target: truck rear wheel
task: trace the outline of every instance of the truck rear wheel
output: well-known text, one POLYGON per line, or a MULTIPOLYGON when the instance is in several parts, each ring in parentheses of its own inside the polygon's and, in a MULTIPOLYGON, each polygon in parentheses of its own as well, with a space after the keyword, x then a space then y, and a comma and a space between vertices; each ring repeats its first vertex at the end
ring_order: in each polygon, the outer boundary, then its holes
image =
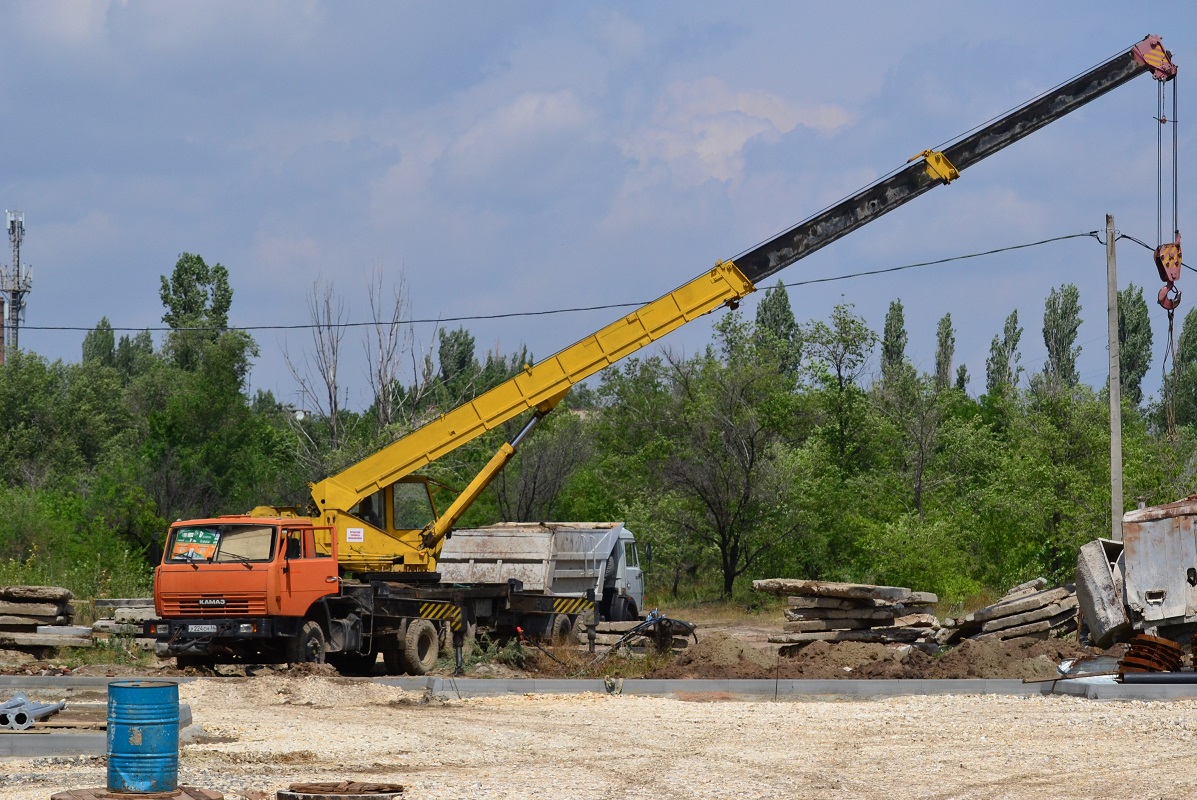
POLYGON ((404 669, 411 675, 424 675, 434 667, 439 656, 439 637, 435 626, 429 620, 417 619, 409 622, 402 657, 404 669))
POLYGON ((325 663, 325 639, 322 631, 318 623, 314 621, 306 621, 299 633, 289 644, 288 663, 325 663))
POLYGON ((553 645, 562 645, 569 644, 573 638, 573 623, 569 616, 565 614, 556 614, 552 619, 549 631, 549 642, 553 645))

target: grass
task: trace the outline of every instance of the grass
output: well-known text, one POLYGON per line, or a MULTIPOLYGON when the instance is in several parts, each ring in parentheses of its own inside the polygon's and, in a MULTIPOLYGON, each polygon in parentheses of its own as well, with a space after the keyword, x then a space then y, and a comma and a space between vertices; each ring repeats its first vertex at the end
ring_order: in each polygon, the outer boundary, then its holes
POLYGON ((91 647, 73 647, 55 648, 53 657, 41 660, 72 668, 96 664, 145 667, 154 666, 155 660, 152 652, 142 649, 136 642, 134 636, 113 635, 106 639, 96 639, 91 647))

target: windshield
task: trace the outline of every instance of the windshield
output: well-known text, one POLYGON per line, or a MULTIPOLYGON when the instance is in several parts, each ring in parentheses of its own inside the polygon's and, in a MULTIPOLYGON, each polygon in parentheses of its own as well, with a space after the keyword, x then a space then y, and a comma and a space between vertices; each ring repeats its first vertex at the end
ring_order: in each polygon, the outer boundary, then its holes
POLYGON ((276 529, 273 525, 222 525, 180 526, 172 529, 167 549, 167 562, 188 562, 203 561, 213 563, 240 562, 269 562, 273 556, 276 529))

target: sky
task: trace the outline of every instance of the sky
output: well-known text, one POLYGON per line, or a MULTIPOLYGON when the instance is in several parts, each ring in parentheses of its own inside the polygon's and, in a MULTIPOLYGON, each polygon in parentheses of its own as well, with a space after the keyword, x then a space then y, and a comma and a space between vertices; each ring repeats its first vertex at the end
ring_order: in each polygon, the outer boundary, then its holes
MULTIPOLYGON (((1179 110, 1195 107, 1185 68, 1197 64, 1197 6, 1191 3, 1015 2, 946 6, 941 3, 687 2, 138 2, 1 0, 0 5, 0 205, 26 215, 21 260, 33 269, 21 345, 54 360, 79 361, 84 330, 106 316, 118 330, 163 326, 159 284, 184 251, 227 266, 233 290, 232 326, 306 325, 314 285, 332 285, 349 323, 370 320, 369 286, 381 279, 385 297, 402 289, 408 317, 471 330, 480 352, 514 353, 523 343, 541 360, 627 312, 614 310, 454 321, 472 317, 649 301, 806 218, 904 163, 1126 49, 1149 33, 1159 34, 1181 68, 1179 110)), ((933 190, 770 278, 794 282, 938 259, 1104 228, 1107 213, 1123 233, 1157 244, 1157 85, 1144 75, 965 171, 957 182, 933 190)), ((1046 353, 1041 334, 1044 301, 1052 287, 1075 282, 1082 298, 1080 378, 1100 388, 1107 370, 1104 246, 1083 238, 945 265, 789 289, 797 320, 826 319, 836 303, 849 303, 879 332, 891 300, 904 303, 911 361, 933 371, 936 321, 950 311, 956 330, 956 362, 968 365, 973 394, 982 392, 989 344, 1012 309, 1020 313, 1023 367, 1041 370, 1046 353)), ((311 332, 262 328, 249 390, 270 389, 280 401, 304 405, 287 357, 300 374, 310 373, 311 332)), ((349 329, 342 342, 341 382, 350 408, 370 404, 363 329, 349 329)), ((1123 240, 1118 248, 1118 284, 1144 286, 1150 302, 1160 285, 1150 252, 1123 240)), ((1180 230, 1191 216, 1185 188, 1197 169, 1193 128, 1179 125, 1180 230)), ((655 346, 693 354, 710 342, 711 316, 682 327, 655 346)), ((1165 313, 1151 302, 1156 355, 1144 387, 1158 389, 1167 326, 1165 313)), ((437 323, 412 326, 416 356, 435 347, 437 323)), ((761 291, 742 310, 751 316, 761 291)))

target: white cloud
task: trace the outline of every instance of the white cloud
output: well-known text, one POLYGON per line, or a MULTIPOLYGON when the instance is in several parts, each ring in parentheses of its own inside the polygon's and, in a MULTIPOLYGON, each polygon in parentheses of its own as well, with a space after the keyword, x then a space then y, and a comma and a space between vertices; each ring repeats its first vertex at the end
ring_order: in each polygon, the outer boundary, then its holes
POLYGON ((9 7, 6 13, 13 15, 12 23, 24 34, 47 43, 76 46, 96 41, 105 35, 107 18, 110 8, 115 4, 98 0, 47 0, 43 2, 24 3, 9 7))
POLYGON ((581 132, 591 116, 576 95, 567 89, 551 92, 525 92, 483 117, 456 139, 446 155, 450 170, 460 179, 472 181, 498 171, 504 171, 513 160, 521 159, 545 142, 561 135, 581 132))
POLYGON ((684 186, 697 186, 709 180, 735 183, 743 176, 745 148, 753 141, 775 142, 799 126, 826 132, 848 125, 851 116, 840 106, 799 107, 773 94, 764 91, 734 89, 718 78, 708 77, 696 81, 676 82, 668 87, 652 120, 622 143, 623 152, 636 161, 653 176, 652 166, 660 161, 666 164, 673 181, 684 186))

